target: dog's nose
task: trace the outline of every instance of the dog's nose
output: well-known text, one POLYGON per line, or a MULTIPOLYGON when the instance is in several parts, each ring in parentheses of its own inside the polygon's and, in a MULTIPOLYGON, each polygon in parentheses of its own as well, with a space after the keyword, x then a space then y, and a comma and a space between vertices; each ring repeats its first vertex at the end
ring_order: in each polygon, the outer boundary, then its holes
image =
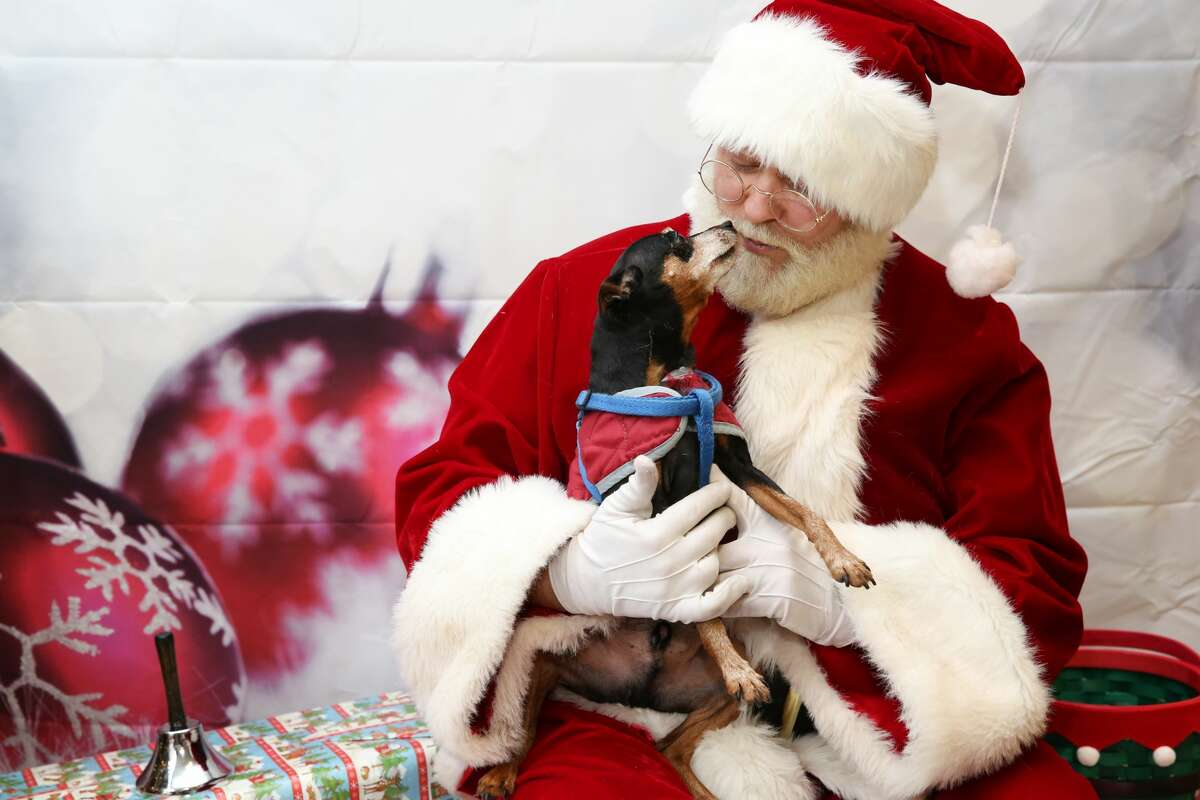
POLYGON ((729 220, 724 221, 726 222, 717 227, 731 231, 735 230, 733 223, 729 220))

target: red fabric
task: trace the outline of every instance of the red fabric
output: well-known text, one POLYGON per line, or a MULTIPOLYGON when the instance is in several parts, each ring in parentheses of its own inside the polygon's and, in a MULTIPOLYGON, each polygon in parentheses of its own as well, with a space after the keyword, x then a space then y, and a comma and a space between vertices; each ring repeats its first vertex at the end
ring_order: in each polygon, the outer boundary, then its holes
POLYGON ((862 55, 858 71, 879 73, 900 79, 912 87, 928 105, 932 95, 930 83, 950 83, 999 95, 1015 95, 1025 83, 1021 66, 1001 37, 985 24, 957 13, 931 0, 781 0, 768 5, 756 17, 767 14, 813 18, 825 28, 830 39, 862 55))
MULTIPOLYGON (((990 298, 967 300, 952 293, 941 266, 906 244, 887 269, 877 311, 886 342, 876 360, 878 375, 860 445, 869 465, 860 496, 871 524, 907 519, 939 526, 965 547, 998 584, 1024 622, 1047 681, 1054 679, 1077 646, 1082 625, 1077 597, 1087 564, 1082 549, 1070 538, 1049 428, 1049 390, 1042 366, 1021 343, 1011 310, 990 298)), ((409 569, 419 555, 431 523, 469 489, 505 475, 543 474, 564 481, 575 447, 575 397, 586 384, 597 288, 627 244, 669 225, 686 234, 689 220, 685 216, 617 232, 565 255, 539 264, 487 327, 450 380, 452 404, 440 441, 402 466, 395 481, 398 546, 409 569)), ((833 686, 902 748, 907 737, 897 704, 859 650, 813 647, 833 686)), ((730 393, 735 386, 746 319, 713 297, 692 334, 699 368, 713 374, 730 393)))
MULTIPOLYGON (((610 474, 633 461, 636 456, 647 453, 671 439, 685 423, 677 417, 657 417, 626 415, 601 411, 589 411, 585 415, 579 430, 579 451, 586 467, 589 480, 596 486, 610 474)), ((591 496, 582 479, 577 459, 571 459, 567 484, 567 494, 575 499, 588 500, 591 496)), ((647 397, 670 397, 664 391, 647 397)))
MULTIPOLYGON (((562 702, 552 701, 545 704, 538 722, 536 739, 518 774, 514 800, 558 800, 565 797, 581 800, 644 798, 690 800, 690 794, 670 764, 658 753, 647 731, 562 702)), ((1044 742, 1040 743, 1002 771, 935 794, 937 800, 1083 800, 1097 797, 1088 782, 1079 775, 1044 742)), ((458 788, 472 794, 484 769, 468 770, 458 788)), ((833 793, 825 793, 823 800, 837 800, 833 793)))
MULTIPOLYGON (((692 389, 708 390, 712 388, 697 372, 691 369, 679 369, 665 376, 661 383, 682 395, 687 395, 692 389)), ((739 424, 733 411, 725 400, 725 387, 722 385, 722 400, 714 406, 713 413, 714 423, 721 423, 740 428, 739 424)))
MULTIPOLYGON (((688 420, 677 417, 650 417, 589 410, 585 415, 578 432, 577 454, 581 452, 589 480, 596 485, 613 472, 631 463, 636 456, 648 453, 670 440, 688 420)), ((678 370, 664 377, 661 383, 684 397, 693 389, 707 390, 712 388, 693 370, 678 370)), ((570 461, 567 485, 567 494, 574 499, 588 500, 592 497, 583 482, 577 457, 570 461)), ((732 408, 723 400, 713 408, 713 422, 728 426, 723 431, 744 438, 732 408)), ((667 392, 650 392, 640 397, 672 397, 667 392)))
MULTIPOLYGON (((1093 800, 1099 796, 1089 782, 1056 753, 1045 741, 1039 741, 1036 746, 1000 771, 968 782, 952 789, 937 791, 930 795, 930 800, 1028 800, 1093 800)), ((838 800, 837 795, 825 791, 820 800, 838 800)))
MULTIPOLYGON (((538 721, 535 741, 518 774, 513 800, 560 800, 565 797, 581 800, 624 800, 628 798, 653 798, 664 800, 691 800, 691 795, 675 770, 657 750, 648 731, 563 702, 549 701, 544 706, 538 721)), ((468 770, 458 789, 473 794, 484 769, 468 770)))
POLYGON ((1039 741, 1036 746, 1005 768, 991 775, 976 779, 949 790, 938 791, 932 795, 932 800, 1050 800, 1093 800, 1099 796, 1089 782, 1077 772, 1044 741, 1039 741))

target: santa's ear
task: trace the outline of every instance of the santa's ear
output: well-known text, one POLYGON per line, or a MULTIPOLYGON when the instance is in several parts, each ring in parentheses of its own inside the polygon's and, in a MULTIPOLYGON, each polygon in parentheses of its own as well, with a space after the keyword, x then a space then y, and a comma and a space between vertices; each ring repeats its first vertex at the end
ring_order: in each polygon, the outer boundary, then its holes
POLYGON ((631 296, 634 290, 641 284, 643 276, 642 270, 638 267, 630 265, 621 270, 610 275, 600 287, 599 304, 601 311, 614 310, 631 296))

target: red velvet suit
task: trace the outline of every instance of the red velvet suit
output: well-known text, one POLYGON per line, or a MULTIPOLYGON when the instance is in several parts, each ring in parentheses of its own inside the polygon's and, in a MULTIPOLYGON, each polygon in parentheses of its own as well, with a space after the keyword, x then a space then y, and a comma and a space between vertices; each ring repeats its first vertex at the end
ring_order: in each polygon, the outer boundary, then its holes
MULTIPOLYGON (((820 735, 798 751, 803 766, 846 796, 867 796, 885 785, 907 787, 897 797, 960 782, 1008 763, 1040 733, 1046 699, 1042 693, 1075 649, 1082 626, 1076 597, 1085 574, 1085 555, 1069 535, 1049 427, 1049 392, 1043 367, 1021 343, 1010 309, 988 298, 968 301, 952 294, 940 265, 906 244, 884 269, 874 309, 880 334, 867 401, 853 442, 865 463, 850 483, 857 492, 859 523, 833 528, 886 582, 889 566, 912 552, 914 564, 897 567, 892 587, 911 587, 887 600, 892 609, 862 605, 863 645, 838 649, 790 642, 786 658, 775 650, 779 632, 764 632, 760 652, 813 675, 803 693, 820 735), (944 660, 966 675, 974 660, 987 661, 996 674, 1028 674, 1010 688, 1023 717, 1009 725, 1004 705, 982 714, 980 738, 961 754, 937 738, 959 739, 985 687, 944 686, 950 710, 942 709, 939 690, 922 681, 948 681, 937 669, 944 660), (920 594, 928 567, 934 608, 961 607, 962 631, 956 622, 943 632, 935 616, 914 606, 912 626, 905 622, 905 605, 920 594), (909 537, 954 563, 944 569, 908 547, 909 537), (972 607, 982 585, 1000 593, 972 607), (971 631, 993 623, 997 632, 979 638, 971 631), (891 753, 861 756, 869 744, 891 753), (914 725, 921 737, 907 756, 914 725)), ((519 608, 534 574, 571 531, 549 530, 581 524, 587 513, 553 499, 549 482, 532 485, 501 478, 540 475, 564 482, 575 450, 575 397, 586 384, 597 289, 625 245, 668 224, 687 234, 688 218, 682 217, 617 232, 535 267, 482 334, 450 381, 452 405, 439 441, 403 466, 396 479, 397 537, 411 582, 397 612, 397 647, 406 677, 428 717, 451 695, 437 669, 455 673, 464 707, 478 706, 486 688, 520 691, 519 678, 497 680, 515 651, 508 641, 520 624, 519 608), (487 532, 456 504, 493 502, 485 492, 464 494, 491 485, 500 492, 535 491, 549 498, 537 521, 526 496, 512 507, 528 509, 532 556, 520 555, 522 525, 504 526, 504 505, 486 506, 487 532), (472 604, 496 604, 500 631, 478 644, 467 631, 420 648, 414 641, 442 637, 443 614, 472 617, 472 604), (477 545, 502 539, 512 572, 478 587, 468 562, 477 545), (432 527, 449 555, 422 558, 432 527), (437 581, 465 588, 460 600, 447 600, 437 581), (452 656, 477 646, 489 657, 458 662, 452 656)), ((744 377, 738 372, 748 320, 714 296, 694 330, 697 367, 717 376, 737 406, 744 377)), ((496 752, 485 731, 449 732, 470 716, 461 709, 430 726, 459 764, 486 764, 496 752)), ((1060 797, 1089 796, 1063 767, 1041 752, 1016 764, 1040 763, 1038 782, 1065 780, 1060 797)), ((548 648, 568 649, 587 632, 579 626, 568 634, 543 632, 548 648)), ((871 604, 858 589, 851 602, 871 604)), ((811 463, 811 470, 833 469, 830 464, 811 463)))

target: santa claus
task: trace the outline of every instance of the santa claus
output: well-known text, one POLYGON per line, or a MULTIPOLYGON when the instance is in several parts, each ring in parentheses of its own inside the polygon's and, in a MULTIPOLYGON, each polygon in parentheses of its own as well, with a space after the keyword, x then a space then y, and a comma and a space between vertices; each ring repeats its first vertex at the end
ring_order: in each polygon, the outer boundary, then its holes
MULTIPOLYGON (((728 34, 689 102, 694 128, 712 144, 684 197, 686 215, 617 232, 537 265, 487 327, 450 381, 451 407, 440 441, 402 467, 396 479, 397 536, 410 579, 394 613, 400 670, 439 746, 436 769, 443 783, 470 793, 475 768, 506 760, 520 741, 522 701, 535 651, 568 652, 603 641, 613 616, 690 622, 723 615, 759 667, 773 670, 804 705, 797 733, 785 739, 752 716, 705 736, 692 763, 699 778, 721 798, 1092 797, 1090 787, 1042 742, 1052 682, 1079 642, 1085 554, 1069 535, 1049 427, 1050 394, 1042 365, 1022 343, 1011 310, 985 295, 1002 285, 1013 260, 1004 254, 957 259, 951 273, 891 232, 919 199, 937 159, 930 81, 1012 95, 1024 85, 1020 64, 993 30, 927 0, 805 0, 775 3, 728 34), (842 542, 870 565, 879 584, 868 592, 833 584, 814 553, 720 480, 685 499, 683 512, 649 519, 636 480, 598 506, 568 497, 563 485, 575 447, 575 397, 586 384, 597 287, 627 244, 669 226, 685 234, 730 219, 740 235, 737 258, 694 330, 697 365, 729 388, 758 466, 826 519, 842 542), (679 544, 689 535, 713 547, 737 516, 739 538, 714 550, 679 544)), ((653 745, 681 717, 562 696, 546 705, 516 786, 516 797, 687 797, 681 781, 653 745)), ((648 682, 657 670, 651 641, 644 665, 597 657, 589 665, 648 682)))

